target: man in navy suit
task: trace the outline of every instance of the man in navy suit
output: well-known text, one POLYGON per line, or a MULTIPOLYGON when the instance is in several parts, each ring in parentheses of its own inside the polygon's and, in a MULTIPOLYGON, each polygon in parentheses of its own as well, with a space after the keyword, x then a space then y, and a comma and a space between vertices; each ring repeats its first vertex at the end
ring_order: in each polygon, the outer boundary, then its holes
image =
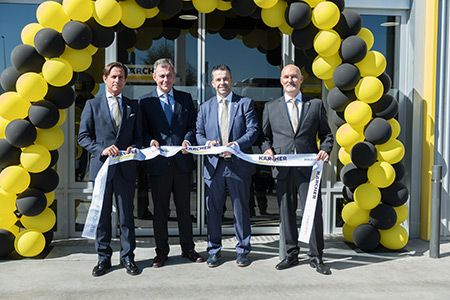
MULTIPOLYGON (((294 65, 288 65, 283 68, 280 80, 285 92, 285 96, 266 103, 263 114, 263 127, 264 141, 261 148, 265 155, 285 154, 317 153, 317 160, 327 161, 333 146, 333 136, 328 124, 326 111, 323 102, 319 99, 311 99, 302 95, 300 89, 303 79, 300 69, 294 65), (320 141, 320 147, 318 147, 316 136, 320 141)), ((280 212, 281 228, 284 238, 281 242, 284 244, 285 257, 275 268, 281 270, 297 264, 299 251, 298 242, 298 229, 296 212, 298 200, 300 198, 301 206, 304 210, 311 172, 311 167, 277 167, 273 169, 273 177, 277 179, 276 188, 280 212)), ((332 273, 323 262, 322 257, 324 245, 323 236, 322 203, 321 194, 319 192, 312 232, 309 244, 310 265, 315 268, 319 273, 327 275, 332 273)))
MULTIPOLYGON (((103 78, 106 88, 106 93, 87 101, 82 112, 78 137, 78 144, 91 153, 89 179, 93 181, 108 156, 119 156, 121 149, 128 153, 134 148, 140 148, 142 143, 141 116, 138 103, 122 96, 122 91, 125 85, 127 76, 127 69, 122 63, 114 62, 104 67, 103 78)), ((137 275, 139 270, 134 260, 134 250, 136 245, 133 210, 133 201, 135 189, 136 171, 136 161, 130 161, 109 166, 102 209, 96 234, 95 246, 98 254, 98 263, 91 272, 93 276, 103 275, 111 266, 112 247, 110 247, 111 235, 112 196, 115 195, 119 216, 121 246, 120 263, 124 265, 129 275, 137 275)))
MULTIPOLYGON (((170 197, 172 193, 176 209, 182 255, 194 262, 203 262, 204 258, 195 251, 192 230, 192 222, 190 210, 190 196, 192 172, 195 167, 193 156, 184 150, 170 158, 159 156, 149 161, 147 167, 150 178, 152 197, 154 205, 154 216, 153 221, 156 246, 156 256, 153 261, 153 267, 162 267, 168 258, 169 249, 168 238, 168 222, 170 197)), ((181 146, 185 148, 195 143, 195 111, 191 94, 173 89, 175 77, 174 66, 172 60, 165 58, 155 61, 153 77, 158 87, 154 91, 139 98, 140 105, 143 117, 143 123, 144 145, 159 147, 163 145, 172 146, 181 146)))
MULTIPOLYGON (((221 240, 222 236, 221 225, 223 208, 226 198, 226 189, 227 187, 233 206, 235 235, 238 241, 236 248, 237 254, 236 265, 245 267, 248 263, 247 256, 251 249, 250 242, 251 230, 250 225, 249 202, 251 177, 255 172, 255 167, 251 164, 240 159, 226 150, 222 155, 208 155, 204 161, 204 175, 206 186, 207 219, 208 231, 208 244, 207 249, 210 256, 207 261, 208 268, 218 266, 221 256, 220 252, 222 247, 221 240)), ((216 89, 216 95, 200 106, 197 119, 197 132, 196 137, 199 145, 208 145, 213 146, 220 145, 239 148, 242 152, 251 153, 251 146, 257 140, 259 132, 257 116, 252 100, 232 93, 231 89, 233 81, 230 68, 225 65, 220 65, 213 68, 211 85, 216 89)))

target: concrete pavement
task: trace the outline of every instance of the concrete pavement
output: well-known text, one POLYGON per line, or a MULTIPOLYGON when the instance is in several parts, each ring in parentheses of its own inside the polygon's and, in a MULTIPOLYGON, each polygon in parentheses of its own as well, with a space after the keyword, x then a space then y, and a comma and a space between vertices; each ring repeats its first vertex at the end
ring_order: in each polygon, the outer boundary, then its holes
MULTIPOLYGON (((171 250, 166 266, 158 269, 150 267, 155 254, 153 238, 137 238, 136 261, 142 272, 139 276, 127 275, 124 269, 118 266, 120 246, 118 240, 114 240, 113 268, 103 276, 95 278, 91 276, 91 271, 97 260, 93 241, 82 239, 54 240, 48 250, 38 258, 22 258, 15 256, 0 261, 0 299, 109 299, 313 299, 448 299, 450 295, 450 238, 441 238, 441 259, 429 259, 428 242, 417 239, 411 240, 402 251, 389 251, 381 247, 372 253, 366 253, 354 248, 340 236, 326 236, 324 260, 334 273, 330 276, 320 275, 307 264, 306 248, 301 248, 300 265, 279 272, 274 268, 278 261, 278 236, 252 236, 253 249, 250 255, 251 263, 248 267, 240 268, 235 265, 235 237, 225 237, 222 262, 217 268, 208 268, 205 263, 193 263, 182 257, 177 238, 170 238, 171 250)), ((196 237, 196 249, 206 258, 206 242, 204 237, 196 237)))

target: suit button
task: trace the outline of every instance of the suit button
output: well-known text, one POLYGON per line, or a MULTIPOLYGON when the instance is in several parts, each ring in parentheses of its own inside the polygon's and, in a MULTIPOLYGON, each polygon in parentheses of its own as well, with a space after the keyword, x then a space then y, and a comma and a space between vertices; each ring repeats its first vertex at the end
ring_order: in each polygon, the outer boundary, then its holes
POLYGON ((172 130, 169 130, 169 134, 172 135, 172 130))

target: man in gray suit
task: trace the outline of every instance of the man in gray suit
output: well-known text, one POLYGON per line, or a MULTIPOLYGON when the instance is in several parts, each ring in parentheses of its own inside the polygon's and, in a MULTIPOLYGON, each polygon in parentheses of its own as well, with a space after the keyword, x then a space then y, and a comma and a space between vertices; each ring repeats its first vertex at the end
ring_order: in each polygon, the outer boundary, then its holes
MULTIPOLYGON (((285 93, 283 97, 266 103, 263 114, 263 127, 264 141, 261 148, 265 155, 288 154, 317 153, 317 160, 327 161, 333 146, 333 136, 329 127, 325 108, 321 99, 311 99, 302 95, 300 89, 303 79, 300 69, 294 65, 288 65, 283 68, 280 80, 285 93), (320 139, 320 147, 318 147, 316 136, 320 139)), ((282 241, 285 249, 285 258, 275 268, 281 270, 297 264, 299 251, 298 242, 298 229, 296 212, 298 203, 298 197, 300 198, 301 206, 304 210, 311 172, 311 167, 275 167, 272 173, 273 177, 277 179, 276 189, 280 212, 281 229, 284 237, 282 241)), ((319 273, 327 275, 331 274, 330 269, 323 263, 322 256, 324 246, 323 235, 322 204, 321 195, 319 192, 312 233, 309 244, 310 265, 315 268, 319 273)))
MULTIPOLYGON (((106 93, 87 101, 82 112, 78 137, 78 144, 91 153, 89 179, 93 181, 108 156, 119 156, 122 149, 128 153, 134 148, 140 148, 142 143, 141 116, 138 103, 122 96, 122 91, 126 83, 127 73, 126 67, 121 62, 113 62, 104 67, 103 78, 106 88, 106 93)), ((133 210, 133 201, 135 189, 136 171, 136 161, 129 161, 109 166, 102 209, 96 233, 95 245, 98 255, 98 263, 92 271, 92 276, 102 276, 111 266, 112 247, 110 247, 111 235, 111 224, 112 198, 114 193, 116 199, 119 216, 121 246, 120 259, 120 264, 124 265, 129 275, 137 275, 139 270, 134 260, 134 250, 136 246, 133 210)))

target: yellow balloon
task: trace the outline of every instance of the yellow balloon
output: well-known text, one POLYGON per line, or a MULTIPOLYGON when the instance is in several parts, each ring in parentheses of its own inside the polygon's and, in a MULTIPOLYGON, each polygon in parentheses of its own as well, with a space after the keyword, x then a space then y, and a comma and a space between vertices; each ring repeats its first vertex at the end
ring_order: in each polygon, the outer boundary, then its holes
POLYGON ((381 188, 385 188, 389 186, 394 182, 395 178, 395 171, 391 164, 387 163, 389 162, 376 162, 371 166, 369 167, 367 172, 368 178, 370 183, 377 187, 381 188))
POLYGON ((397 216, 396 226, 402 223, 407 220, 408 214, 408 207, 405 205, 400 205, 402 206, 394 207, 393 207, 396 212, 397 216))
POLYGON ((1 187, 0 190, 0 211, 4 213, 12 213, 17 209, 15 203, 16 195, 14 194, 9 193, 5 192, 1 187))
POLYGON ((122 10, 122 15, 121 20, 122 24, 129 28, 138 28, 144 24, 146 17, 146 13, 143 8, 136 3, 135 0, 126 0, 128 1, 123 1, 119 2, 120 6, 122 10))
POLYGON ((218 10, 222 11, 226 11, 231 9, 232 8, 231 3, 230 1, 219 1, 217 7, 218 10))
POLYGON ((36 216, 31 217, 23 215, 20 219, 21 222, 24 227, 28 229, 31 229, 44 233, 52 229, 54 226, 56 222, 56 216, 52 209, 48 208, 46 208, 42 213, 36 216))
POLYGON ((353 239, 353 233, 356 227, 353 227, 349 225, 346 223, 345 222, 342 228, 342 231, 344 238, 348 241, 352 243, 354 242, 353 239))
POLYGON ((34 38, 37 32, 43 28, 39 23, 30 23, 23 28, 21 32, 21 39, 24 45, 25 44, 26 44, 34 46, 34 38))
POLYGON ((381 199, 381 193, 379 189, 375 186, 371 184, 367 183, 366 183, 359 185, 355 190, 353 196, 354 194, 354 200, 358 206, 362 209, 366 210, 370 210, 374 208, 380 203, 381 199))
POLYGON ((61 87, 69 83, 73 75, 73 71, 72 67, 70 63, 64 59, 60 58, 51 58, 44 63, 42 70, 44 79, 50 84, 57 87, 61 87))
POLYGON ((36 14, 37 19, 40 24, 44 27, 48 28, 52 28, 61 33, 63 27, 66 23, 70 21, 70 19, 65 13, 63 7, 60 3, 53 1, 46 1, 41 3, 37 9, 36 14))
POLYGON ((84 22, 88 21, 93 15, 94 9, 94 2, 90 0, 64 0, 62 5, 63 5, 64 12, 65 12, 67 16, 73 20, 84 22))
POLYGON ((335 87, 335 85, 333 79, 331 78, 332 79, 324 80, 323 83, 324 85, 327 90, 330 90, 335 87))
POLYGON ((66 110, 64 109, 60 109, 59 112, 59 119, 56 125, 53 126, 58 127, 59 127, 65 122, 66 118, 66 110))
POLYGON ((358 99, 362 101, 370 104, 375 102, 379 100, 383 94, 383 85, 381 81, 377 78, 372 76, 367 76, 369 77, 364 77, 360 79, 360 80, 355 88, 355 93, 358 99))
POLYGON ((342 217, 345 223, 349 225, 349 226, 356 227, 362 224, 368 223, 369 222, 369 218, 370 210, 364 210, 359 207, 355 202, 350 202, 343 207, 342 213, 342 217))
POLYGON ((51 151, 57 149, 63 144, 64 140, 64 135, 62 131, 59 127, 53 126, 55 127, 53 127, 49 129, 43 129, 37 128, 37 136, 35 142, 35 144, 42 145, 51 151))
POLYGON ((342 59, 340 57, 338 52, 334 55, 326 57, 320 56, 320 55, 315 58, 312 65, 312 69, 317 78, 324 80, 332 79, 333 73, 337 66, 338 66, 342 63, 342 59))
POLYGON ((362 77, 371 76, 377 77, 381 75, 384 71, 386 67, 387 63, 385 57, 380 52, 376 51, 369 51, 366 55, 366 57, 361 61, 355 64, 358 68, 360 71, 362 77))
POLYGON ((121 20, 122 16, 122 11, 121 7, 117 1, 113 0, 96 0, 94 8, 94 17, 97 22, 101 25, 106 27, 110 27, 114 26, 121 20))
POLYGON ((338 52, 341 43, 341 39, 339 35, 336 31, 331 29, 327 30, 323 30, 318 33, 315 37, 313 43, 314 48, 318 54, 325 57, 334 55, 338 52))
POLYGON ((16 89, 18 94, 25 99, 33 102, 34 101, 42 100, 45 96, 47 94, 48 88, 47 82, 45 80, 41 75, 33 72, 29 72, 21 75, 18 79, 16 83, 16 89))
POLYGON ((145 14, 148 19, 155 17, 159 12, 159 10, 157 6, 156 7, 149 9, 144 9, 145 14))
POLYGON ((272 7, 277 4, 277 2, 280 0, 254 0, 254 3, 261 8, 267 9, 272 7))
POLYGON ((6 138, 5 135, 5 131, 6 127, 9 123, 10 121, 0 116, 0 138, 6 138))
POLYGON ((50 153, 47 148, 41 145, 32 145, 23 149, 20 156, 20 160, 22 167, 31 173, 39 173, 45 170, 50 165, 51 157, 50 153))
POLYGON ((283 24, 283 21, 285 21, 285 11, 287 7, 287 3, 283 1, 280 1, 272 7, 267 9, 263 8, 261 11, 261 18, 266 25, 270 27, 277 27, 283 24))
POLYGON ((401 249, 407 245, 409 239, 408 234, 405 228, 400 225, 396 225, 391 228, 387 230, 379 230, 380 232, 380 243, 385 247, 392 250, 397 250, 401 249))
POLYGON ((320 3, 326 1, 324 0, 302 0, 311 6, 312 8, 316 6, 320 3))
POLYGON ((21 193, 27 189, 30 183, 31 179, 30 175, 23 167, 19 166, 9 166, 2 170, 0 174, 0 185, 3 190, 7 193, 13 194, 17 194, 21 193))
POLYGON ((12 212, 8 212, 1 210, 0 211, 0 228, 2 228, 7 229, 11 227, 16 223, 18 219, 16 215, 12 212))
POLYGON ((339 127, 336 133, 336 140, 338 144, 342 147, 349 149, 355 144, 359 142, 364 141, 365 137, 364 138, 363 128, 355 128, 350 125, 351 124, 346 123, 339 127))
POLYGON ((365 28, 361 28, 360 32, 356 35, 362 38, 365 42, 367 46, 367 50, 370 50, 372 47, 374 42, 374 38, 373 34, 369 29, 365 28))
POLYGON ((340 147, 338 154, 339 161, 344 165, 351 163, 351 157, 349 153, 348 153, 344 147, 340 147))
POLYGON ((98 92, 100 88, 100 85, 97 83, 96 82, 94 88, 91 92, 92 95, 96 95, 98 92))
POLYGON ((55 192, 54 190, 48 193, 45 193, 45 194, 47 201, 47 207, 48 207, 54 202, 55 198, 55 192))
POLYGON ((44 250, 45 246, 45 238, 41 232, 34 230, 28 229, 21 232, 16 236, 15 243, 15 249, 18 254, 25 257, 33 257, 38 255, 44 250))
POLYGON ((392 131, 391 139, 396 139, 399 135, 401 131, 401 128, 399 123, 396 119, 392 118, 393 119, 388 120, 389 124, 391 125, 392 131))
POLYGON ((404 146, 399 140, 395 139, 391 139, 386 143, 379 145, 374 146, 377 150, 377 159, 380 161, 385 161, 391 164, 395 164, 399 162, 403 157, 405 153, 405 149, 404 146))
POLYGON ((204 14, 210 13, 216 9, 218 5, 219 0, 210 0, 206 1, 200 0, 192 0, 192 3, 196 10, 202 13, 206 13, 204 14))
POLYGON ((352 102, 345 107, 344 115, 346 122, 353 127, 362 127, 366 125, 370 121, 372 117, 372 111, 371 106, 366 103, 358 100, 352 102))
POLYGON ((91 44, 86 48, 88 50, 92 57, 98 50, 99 49, 91 44))
POLYGON ((340 11, 336 4, 332 2, 326 1, 318 4, 312 11, 312 21, 315 26, 316 27, 323 30, 326 29, 330 29, 334 27, 338 22, 340 18, 340 11))
POLYGON ((92 62, 92 57, 89 50, 88 49, 84 49, 78 50, 71 48, 68 46, 66 46, 64 53, 59 57, 67 61, 75 72, 82 72, 88 69, 90 66, 92 62))
POLYGON ((16 119, 22 119, 28 117, 28 110, 31 105, 31 103, 23 98, 16 92, 6 92, 0 95, 0 117, 10 121, 16 119))
POLYGON ((281 32, 287 35, 291 35, 294 29, 288 25, 285 19, 284 18, 282 24, 278 26, 278 27, 280 31, 281 32))

